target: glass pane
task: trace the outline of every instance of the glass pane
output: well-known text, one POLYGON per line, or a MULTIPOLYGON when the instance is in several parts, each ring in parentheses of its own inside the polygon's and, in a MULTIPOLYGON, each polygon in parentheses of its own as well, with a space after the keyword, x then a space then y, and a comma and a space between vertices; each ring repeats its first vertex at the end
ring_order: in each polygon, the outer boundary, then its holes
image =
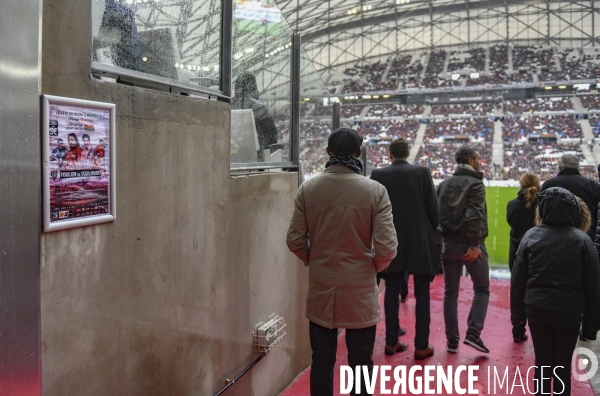
POLYGON ((325 163, 328 158, 326 151, 328 136, 331 132, 333 117, 333 102, 327 87, 321 78, 310 58, 302 47, 301 52, 301 74, 300 91, 301 97, 300 120, 300 150, 299 157, 303 170, 305 179, 319 173, 323 172, 325 163))
POLYGON ((221 90, 221 0, 92 0, 93 60, 105 64, 143 73, 142 77, 158 76, 183 83, 221 90))
POLYGON ((233 89, 231 127, 231 160, 232 168, 240 168, 256 162, 290 162, 291 122, 291 66, 293 33, 273 0, 266 0, 251 2, 237 0, 234 5, 233 26, 233 48, 232 71, 233 89))

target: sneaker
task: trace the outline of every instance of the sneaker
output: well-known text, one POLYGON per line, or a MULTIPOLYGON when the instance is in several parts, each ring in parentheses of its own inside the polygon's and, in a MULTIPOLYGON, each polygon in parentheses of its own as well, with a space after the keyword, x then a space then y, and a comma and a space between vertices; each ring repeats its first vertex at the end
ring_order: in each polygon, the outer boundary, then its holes
POLYGON ((464 344, 468 345, 480 351, 485 353, 489 353, 489 350, 484 344, 480 338, 475 338, 475 337, 471 335, 467 335, 464 341, 464 344))
POLYGON ((456 343, 448 342, 447 345, 447 349, 446 347, 447 352, 452 353, 457 353, 458 351, 458 343, 456 343))
POLYGON ((519 338, 520 337, 513 337, 514 342, 516 343, 520 343, 528 340, 528 338, 527 334, 524 334, 523 336, 519 338))

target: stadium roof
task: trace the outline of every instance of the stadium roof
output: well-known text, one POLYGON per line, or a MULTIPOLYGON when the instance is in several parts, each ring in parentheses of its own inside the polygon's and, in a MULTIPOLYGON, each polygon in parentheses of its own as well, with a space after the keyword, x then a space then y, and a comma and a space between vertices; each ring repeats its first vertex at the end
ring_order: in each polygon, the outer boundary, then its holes
POLYGON ((302 34, 304 46, 321 71, 333 69, 337 66, 355 63, 404 51, 412 51, 440 47, 454 47, 480 45, 503 42, 507 44, 543 44, 559 46, 600 46, 598 37, 600 29, 600 2, 596 1, 508 0, 383 0, 364 0, 358 1, 336 0, 278 0, 278 4, 287 20, 295 30, 302 34))

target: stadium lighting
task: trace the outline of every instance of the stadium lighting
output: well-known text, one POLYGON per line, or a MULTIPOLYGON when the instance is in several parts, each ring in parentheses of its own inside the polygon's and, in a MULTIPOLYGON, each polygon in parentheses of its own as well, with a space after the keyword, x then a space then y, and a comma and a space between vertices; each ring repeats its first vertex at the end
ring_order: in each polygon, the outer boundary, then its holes
POLYGON ((557 87, 560 89, 566 89, 567 87, 563 85, 561 86, 557 87))
POLYGON ((211 68, 204 66, 206 67, 202 67, 202 70, 205 71, 209 71, 210 69, 211 68))
POLYGON ((348 100, 348 98, 350 97, 346 96, 345 95, 344 100, 348 100))
POLYGON ((480 74, 477 72, 472 72, 474 73, 470 73, 470 78, 473 79, 478 79, 480 74))
POLYGON ((246 53, 250 53, 254 52, 254 48, 248 48, 245 50, 246 53))
POLYGON ((379 95, 373 95, 372 98, 374 99, 378 99, 379 97, 379 95))
POLYGON ((372 98, 371 95, 363 95, 362 98, 365 99, 371 99, 372 98))
POLYGON ((457 81, 460 77, 460 74, 452 74, 452 76, 451 76, 453 81, 457 81))
POLYGON ((387 95, 383 95, 383 98, 388 98, 391 96, 387 95))
POLYGON ((545 86, 545 90, 552 90, 552 87, 548 87, 550 86, 546 87, 545 86))
POLYGON ((145 63, 148 59, 147 57, 143 57, 142 59, 145 63))

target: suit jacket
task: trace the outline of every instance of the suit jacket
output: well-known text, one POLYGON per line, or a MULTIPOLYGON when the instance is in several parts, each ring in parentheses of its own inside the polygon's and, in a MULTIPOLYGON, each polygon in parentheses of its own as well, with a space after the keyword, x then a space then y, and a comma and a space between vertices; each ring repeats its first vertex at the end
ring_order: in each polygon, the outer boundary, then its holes
POLYGON ((386 189, 390 199, 398 242, 398 251, 396 257, 391 263, 387 272, 400 272, 405 271, 415 274, 429 274, 433 275, 438 273, 438 259, 435 232, 439 224, 439 210, 438 201, 433 182, 429 169, 424 167, 412 165, 405 160, 400 159, 386 167, 372 170, 371 179, 380 182, 386 189))
POLYGON ((327 328, 346 328, 355 329, 373 326, 380 321, 379 295, 376 280, 376 273, 385 270, 396 253, 397 242, 392 219, 392 210, 385 187, 357 173, 343 165, 332 165, 322 174, 311 178, 301 185, 296 196, 295 205, 286 240, 289 250, 309 266, 309 289, 306 302, 306 316, 310 321, 327 328))

